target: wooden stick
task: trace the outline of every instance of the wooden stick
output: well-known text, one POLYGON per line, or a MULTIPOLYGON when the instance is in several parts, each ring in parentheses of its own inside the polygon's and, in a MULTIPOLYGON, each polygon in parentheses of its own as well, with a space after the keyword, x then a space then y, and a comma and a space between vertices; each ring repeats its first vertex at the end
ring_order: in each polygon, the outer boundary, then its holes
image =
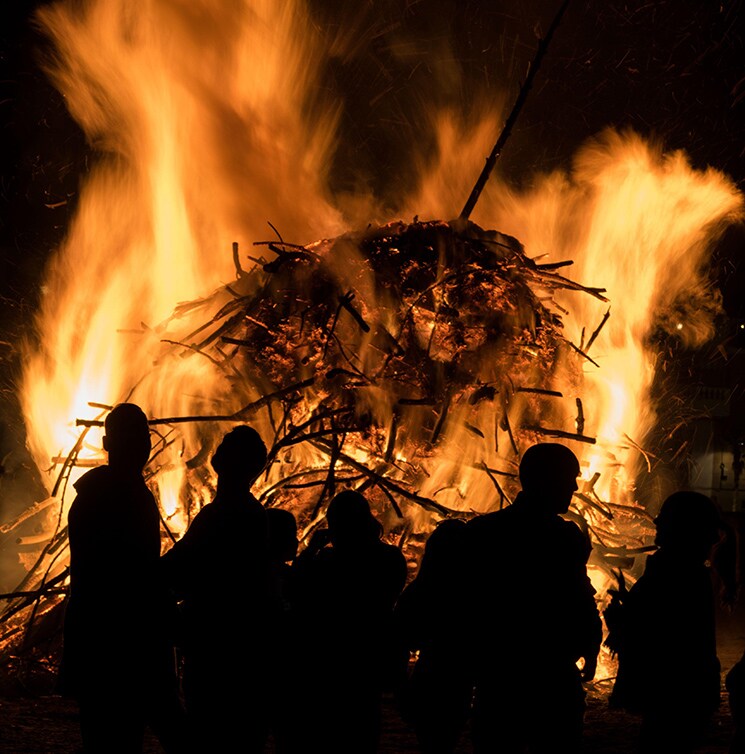
POLYGON ((577 396, 576 401, 577 412, 576 421, 577 430, 578 434, 582 435, 584 434, 585 420, 583 405, 581 399, 577 396))
POLYGON ((552 37, 562 18, 569 4, 569 0, 564 0, 553 20, 544 38, 540 41, 527 75, 512 109, 477 181, 460 214, 460 219, 464 221, 468 220, 511 133, 513 127, 524 105, 533 82, 552 37))
POLYGON ((586 436, 575 433, 568 432, 558 429, 547 428, 536 425, 527 425, 522 427, 524 430, 533 432, 544 435, 558 438, 574 440, 590 444, 594 444, 597 442, 596 438, 586 436))
POLYGON ((232 242, 232 250, 233 260, 236 272, 236 277, 239 278, 243 277, 246 274, 242 267, 240 260, 239 253, 239 246, 238 242, 232 242))
POLYGON ((365 333, 370 332, 370 327, 359 312, 353 307, 351 302, 355 298, 355 294, 351 290, 338 298, 340 305, 349 312, 358 324, 359 326, 365 333))
POLYGON ((505 498, 511 506, 512 502, 504 491, 499 482, 485 462, 482 462, 481 468, 485 471, 497 490, 500 496, 500 500, 499 509, 502 510, 504 505, 505 498))
POLYGON ((610 316, 610 306, 605 313, 599 325, 592 334, 585 347, 584 350, 588 351, 595 340, 606 323, 610 316))
POLYGON ((590 357, 585 352, 568 340, 564 341, 576 352, 591 363, 600 369, 600 365, 590 357))
POLYGON ((515 392, 530 393, 558 397, 563 397, 562 393, 558 391, 539 388, 529 387, 517 387, 515 392))

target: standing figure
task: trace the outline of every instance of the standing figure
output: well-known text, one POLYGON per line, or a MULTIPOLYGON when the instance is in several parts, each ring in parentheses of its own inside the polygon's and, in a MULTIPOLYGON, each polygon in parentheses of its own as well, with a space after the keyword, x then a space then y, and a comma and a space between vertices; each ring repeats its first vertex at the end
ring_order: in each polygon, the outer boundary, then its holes
POLYGON ((269 641, 265 648, 272 660, 272 670, 267 691, 270 727, 274 740, 274 747, 277 754, 287 754, 304 751, 303 731, 297 720, 305 700, 299 694, 301 674, 305 665, 298 636, 294 563, 298 550, 297 523, 295 517, 290 511, 278 508, 267 508, 269 571, 273 604, 269 641))
POLYGON ((162 567, 167 581, 183 605, 184 697, 194 745, 199 752, 262 752, 268 726, 267 677, 270 670, 265 650, 271 609, 267 551, 267 525, 265 511, 249 490, 266 463, 266 448, 258 433, 249 426, 238 426, 226 434, 210 461, 217 474, 217 488, 214 500, 199 512, 184 535, 162 559, 162 567))
POLYGON ((144 483, 142 472, 152 449, 147 418, 137 405, 125 403, 115 406, 105 419, 104 449, 108 452, 108 464, 87 472, 75 484, 77 495, 68 514, 70 553, 70 597, 65 616, 63 656, 60 683, 62 692, 78 698, 83 746, 86 754, 136 753, 142 750, 144 729, 148 723, 168 752, 184 751, 183 713, 179 704, 173 646, 169 634, 169 619, 176 606, 168 603, 168 592, 157 577, 161 543, 159 515, 153 495, 144 483))
POLYGON ((642 715, 640 752, 670 751, 682 754, 694 749, 720 699, 720 665, 717 657, 715 629, 715 602, 711 571, 706 564, 719 537, 722 523, 717 509, 708 497, 696 492, 677 492, 666 499, 655 522, 658 551, 647 559, 644 573, 628 593, 606 611, 610 644, 618 653, 619 665, 610 704, 642 715))
POLYGON ((445 520, 436 527, 427 541, 417 577, 404 589, 394 611, 395 632, 404 649, 402 660, 408 664, 409 652, 418 651, 418 657, 402 695, 404 717, 412 720, 422 754, 453 754, 469 716, 473 687, 463 636, 463 617, 466 606, 464 591, 466 580, 466 523, 461 520, 445 520))
POLYGON ((473 733, 476 754, 531 752, 571 754, 580 750, 584 715, 584 692, 581 681, 593 679, 603 632, 586 566, 590 551, 589 540, 576 524, 563 519, 576 489, 580 463, 570 449, 556 443, 532 445, 523 455, 518 471, 522 489, 513 504, 501 511, 481 516, 469 522, 469 550, 471 557, 470 615, 469 637, 473 637, 475 686, 473 733), (582 672, 576 667, 579 660, 585 660, 582 672))
POLYGON ((392 620, 393 607, 405 583, 407 571, 405 559, 398 549, 381 541, 382 528, 372 514, 367 500, 357 491, 344 491, 335 496, 330 503, 326 515, 329 530, 317 530, 308 547, 297 560, 303 627, 310 653, 305 693, 307 703, 305 724, 309 733, 305 751, 323 751, 329 754, 367 754, 377 751, 380 729, 381 697, 384 686, 389 682, 393 667, 392 620))
POLYGON ((726 687, 729 694, 729 706, 734 728, 733 734, 730 743, 729 754, 745 754, 745 656, 744 654, 726 675, 726 687))

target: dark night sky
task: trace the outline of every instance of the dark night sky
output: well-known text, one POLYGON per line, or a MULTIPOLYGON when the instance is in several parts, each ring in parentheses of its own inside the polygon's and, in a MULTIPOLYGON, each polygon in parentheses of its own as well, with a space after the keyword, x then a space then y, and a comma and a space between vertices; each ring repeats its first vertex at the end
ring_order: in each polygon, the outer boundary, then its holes
MULTIPOLYGON (((527 182, 535 172, 568 166, 579 144, 608 126, 629 127, 660 140, 670 149, 685 148, 696 166, 711 165, 729 174, 742 188, 745 184, 745 45, 741 29, 745 24, 744 0, 667 0, 628 2, 621 0, 573 0, 550 48, 526 106, 497 168, 514 183, 527 182)), ((317 25, 330 41, 340 29, 353 29, 356 42, 329 59, 323 85, 329 96, 343 99, 343 136, 331 173, 338 188, 363 183, 395 208, 397 194, 417 179, 408 162, 414 141, 425 151, 433 138, 422 132, 420 114, 432 101, 468 112, 477 103, 507 87, 514 99, 540 36, 548 26, 560 2, 544 0, 388 0, 351 3, 310 0, 317 25), (443 58, 457 75, 438 77, 443 58)), ((61 240, 75 206, 78 185, 94 155, 36 62, 42 41, 28 21, 39 0, 5 0, 0 11, 0 124, 3 128, 0 191, 0 361, 5 402, 12 401, 12 379, 18 366, 14 345, 29 326, 46 257, 61 240)), ((743 231, 732 230, 716 261, 730 314, 743 319, 743 231)))

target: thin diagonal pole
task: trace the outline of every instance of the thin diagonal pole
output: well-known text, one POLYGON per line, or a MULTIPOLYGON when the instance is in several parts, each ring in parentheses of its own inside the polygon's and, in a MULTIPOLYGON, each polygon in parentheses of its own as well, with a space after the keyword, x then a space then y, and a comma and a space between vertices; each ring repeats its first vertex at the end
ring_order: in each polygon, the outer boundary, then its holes
POLYGON ((533 60, 530 65, 528 73, 516 100, 493 149, 487 159, 484 167, 470 195, 459 216, 460 220, 468 220, 486 184, 526 100, 536 74, 550 43, 551 39, 561 20, 571 0, 564 0, 553 20, 544 38, 540 41, 533 60))

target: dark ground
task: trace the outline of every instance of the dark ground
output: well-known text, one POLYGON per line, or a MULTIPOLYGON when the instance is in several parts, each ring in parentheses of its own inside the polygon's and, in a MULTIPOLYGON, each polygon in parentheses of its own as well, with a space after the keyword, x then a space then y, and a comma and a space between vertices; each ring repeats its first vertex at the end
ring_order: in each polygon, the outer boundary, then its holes
MULTIPOLYGON (((5 754, 74 754, 80 750, 80 741, 75 703, 54 695, 23 695, 19 693, 0 697, 0 753, 5 754)), ((608 709, 608 697, 612 683, 600 681, 588 688, 585 743, 585 754, 632 754, 639 724, 637 719, 624 713, 608 709)), ((745 606, 741 605, 733 613, 720 615, 718 621, 719 655, 724 676, 745 650, 745 606)), ((386 699, 384 711, 384 733, 379 754, 414 754, 418 751, 413 734, 401 720, 390 699, 386 699)), ((726 693, 723 687, 722 704, 710 731, 706 745, 696 751, 700 754, 726 754, 732 729, 726 693)), ((162 754, 162 750, 156 741, 148 737, 143 754, 162 754)), ((470 748, 466 735, 458 750, 458 754, 468 754, 470 748)), ((660 678, 659 693, 664 694, 664 678, 660 678)))
MULTIPOLYGON (((34 698, 0 699, 0 751, 4 754, 73 754, 80 751, 80 739, 75 704, 58 696, 43 696, 34 698)), ((638 720, 625 714, 607 709, 608 685, 591 691, 588 696, 588 710, 586 718, 585 752, 596 754, 631 754, 638 726, 638 720)), ((414 754, 418 751, 413 734, 399 718, 388 699, 385 710, 385 730, 379 754, 414 754)), ((712 730, 708 744, 697 751, 708 754, 726 754, 731 727, 725 698, 712 730)), ((163 750, 152 737, 148 737, 143 754, 162 754, 163 750)), ((465 736, 457 754, 466 754, 472 750, 465 736)))

